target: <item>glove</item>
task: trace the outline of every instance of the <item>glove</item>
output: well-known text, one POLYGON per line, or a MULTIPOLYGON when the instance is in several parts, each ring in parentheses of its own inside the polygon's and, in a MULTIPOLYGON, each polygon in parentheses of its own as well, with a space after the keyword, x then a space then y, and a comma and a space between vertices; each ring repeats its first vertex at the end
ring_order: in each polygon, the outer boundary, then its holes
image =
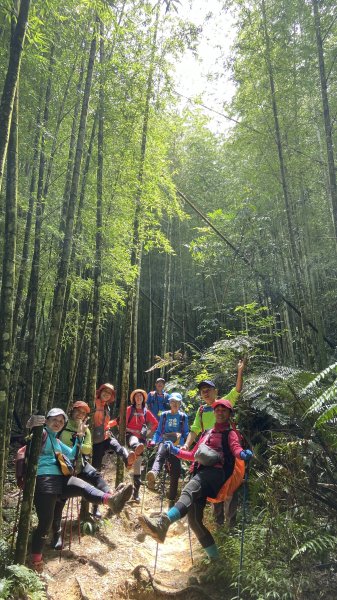
POLYGON ((178 454, 180 449, 179 447, 174 445, 172 441, 165 441, 164 444, 165 448, 170 452, 170 454, 176 455, 178 454))
POLYGON ((251 450, 247 449, 248 450, 242 450, 240 453, 240 458, 246 462, 248 462, 252 459, 253 455, 253 453, 251 450))
POLYGON ((147 448, 149 448, 149 449, 154 447, 156 445, 154 441, 152 440, 151 440, 147 442, 147 448))

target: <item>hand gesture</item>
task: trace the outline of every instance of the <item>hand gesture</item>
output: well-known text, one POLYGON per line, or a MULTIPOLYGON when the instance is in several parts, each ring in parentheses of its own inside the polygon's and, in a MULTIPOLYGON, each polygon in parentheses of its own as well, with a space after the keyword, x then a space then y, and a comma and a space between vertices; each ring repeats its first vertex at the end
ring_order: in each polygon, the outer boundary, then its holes
POLYGON ((31 416, 28 420, 26 426, 29 429, 31 429, 35 427, 42 426, 45 424, 46 420, 44 416, 45 415, 31 415, 31 416))
POLYGON ((77 435, 81 437, 84 437, 88 428, 88 426, 85 420, 84 421, 80 421, 77 426, 77 435))

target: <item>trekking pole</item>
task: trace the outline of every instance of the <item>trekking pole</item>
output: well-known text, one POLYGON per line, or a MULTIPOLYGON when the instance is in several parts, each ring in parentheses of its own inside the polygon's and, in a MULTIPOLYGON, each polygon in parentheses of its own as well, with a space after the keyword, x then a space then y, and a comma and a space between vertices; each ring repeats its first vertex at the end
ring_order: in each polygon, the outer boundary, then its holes
POLYGON ((192 567, 194 563, 193 558, 192 546, 191 535, 191 531, 189 523, 188 524, 188 529, 189 543, 190 551, 191 561, 192 567))
POLYGON ((76 497, 77 505, 77 512, 78 530, 78 537, 79 545, 81 542, 81 531, 80 514, 81 504, 79 500, 79 497, 76 497))
POLYGON ((247 506, 248 483, 249 473, 250 468, 249 463, 246 466, 244 481, 243 486, 243 508, 242 525, 241 538, 240 557, 240 561, 238 579, 238 594, 237 598, 240 600, 241 596, 241 576, 243 563, 244 547, 244 536, 246 520, 247 506))
POLYGON ((70 520, 70 526, 69 543, 69 551, 71 550, 72 538, 73 519, 73 498, 71 498, 71 503, 70 520))
MULTIPOLYGON (((146 456, 145 469, 145 481, 146 481, 148 469, 149 461, 149 453, 147 448, 145 451, 146 456)), ((144 481, 143 486, 143 491, 141 507, 141 515, 143 512, 144 504, 145 500, 145 496, 146 486, 144 481)))
POLYGON ((65 519, 62 532, 62 544, 59 555, 59 561, 61 561, 62 555, 62 551, 64 546, 64 542, 67 524, 68 519, 68 515, 69 509, 70 499, 68 499, 65 519))
MULTIPOLYGON (((164 473, 161 492, 161 496, 160 515, 162 512, 163 508, 163 504, 165 492, 165 487, 166 481, 167 471, 166 462, 164 468, 164 473)), ((157 562, 158 556, 159 544, 157 541, 156 546, 156 551, 154 569, 154 575, 156 574, 157 562)))

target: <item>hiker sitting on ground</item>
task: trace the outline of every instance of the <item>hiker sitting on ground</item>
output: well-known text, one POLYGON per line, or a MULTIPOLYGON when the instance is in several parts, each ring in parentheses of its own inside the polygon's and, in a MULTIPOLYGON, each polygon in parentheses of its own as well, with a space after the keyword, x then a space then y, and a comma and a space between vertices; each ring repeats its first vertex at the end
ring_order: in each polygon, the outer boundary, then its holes
POLYGON ((100 472, 104 455, 108 452, 113 452, 122 457, 124 463, 127 468, 131 468, 136 459, 134 451, 128 452, 109 431, 109 423, 111 418, 109 406, 115 401, 115 390, 112 384, 107 383, 100 386, 96 392, 95 407, 95 411, 93 417, 94 424, 93 429, 93 449, 92 466, 100 472))
POLYGON ((147 406, 154 416, 158 419, 163 411, 166 411, 170 409, 169 400, 169 394, 164 391, 165 379, 161 378, 158 378, 155 383, 155 390, 149 392, 147 396, 147 406))
POLYGON ((203 434, 192 451, 187 451, 175 446, 170 442, 164 442, 174 455, 181 459, 194 461, 193 468, 194 475, 189 482, 183 489, 179 499, 171 509, 156 519, 151 519, 143 515, 139 517, 140 524, 146 532, 159 542, 164 542, 168 528, 171 524, 187 515, 190 526, 210 560, 219 558, 219 553, 213 537, 203 522, 203 515, 207 497, 215 498, 225 482, 230 476, 234 468, 235 458, 239 457, 247 461, 251 459, 253 453, 249 450, 242 450, 237 432, 231 429, 229 420, 232 413, 232 406, 228 399, 221 399, 214 402, 213 407, 215 415, 215 426, 209 431, 203 434))
MULTIPOLYGON (((198 387, 202 403, 197 412, 189 434, 183 448, 188 450, 196 439, 200 433, 213 427, 215 423, 215 416, 212 406, 214 402, 218 397, 218 391, 213 381, 209 380, 203 380, 199 382, 198 387)), ((231 500, 227 500, 226 503, 222 502, 214 505, 213 511, 215 520, 218 526, 223 526, 225 518, 230 527, 234 526, 236 521, 237 504, 238 500, 238 495, 236 492, 231 500)), ((237 375, 236 386, 226 396, 234 406, 240 397, 243 383, 243 373, 245 366, 245 360, 239 360, 237 370, 237 375)))
POLYGON ((177 495, 178 485, 179 478, 181 474, 181 464, 178 458, 166 448, 164 442, 170 440, 174 445, 178 447, 183 445, 188 434, 188 416, 183 412, 179 410, 182 402, 182 397, 180 393, 172 393, 169 398, 170 410, 162 413, 160 419, 158 427, 152 439, 152 445, 159 444, 158 450, 152 468, 147 475, 147 481, 149 489, 154 489, 156 479, 160 473, 167 459, 169 466, 169 474, 170 484, 169 491, 167 495, 169 502, 169 507, 173 506, 177 495))
POLYGON ((38 519, 38 524, 32 536, 32 569, 39 571, 43 570, 42 553, 45 542, 53 522, 55 506, 58 498, 84 497, 87 501, 97 504, 108 505, 114 514, 119 513, 130 498, 132 493, 132 485, 127 485, 113 494, 104 492, 78 478, 71 475, 71 468, 67 467, 68 475, 63 474, 59 459, 63 455, 70 461, 74 461, 83 443, 84 431, 83 425, 79 424, 74 445, 71 449, 58 439, 57 435, 66 425, 68 418, 62 409, 54 408, 48 412, 46 419, 40 415, 33 415, 27 423, 27 427, 31 428, 45 424, 40 456, 38 462, 34 502, 38 519))
POLYGON ((149 427, 151 432, 155 431, 159 422, 145 405, 147 394, 143 389, 136 389, 131 393, 130 398, 131 405, 127 407, 126 420, 126 436, 128 447, 136 454, 136 460, 133 466, 134 474, 133 499, 138 503, 140 502, 139 493, 141 482, 141 469, 144 447, 145 449, 146 439, 149 427))

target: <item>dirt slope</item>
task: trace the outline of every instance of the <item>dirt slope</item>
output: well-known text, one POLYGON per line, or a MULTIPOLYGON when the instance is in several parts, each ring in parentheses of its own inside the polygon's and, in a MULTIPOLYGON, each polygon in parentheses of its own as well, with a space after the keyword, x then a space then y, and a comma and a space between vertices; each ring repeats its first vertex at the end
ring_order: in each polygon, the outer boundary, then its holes
MULTIPOLYGON (((93 536, 83 536, 79 543, 76 524, 74 525, 70 552, 68 542, 60 560, 59 554, 50 549, 46 549, 45 558, 46 563, 45 576, 48 583, 48 592, 52 600, 70 600, 84 598, 91 600, 122 598, 137 598, 139 593, 135 589, 135 579, 131 572, 139 564, 146 565, 153 575, 157 544, 153 539, 147 536, 143 542, 138 539, 141 532, 138 523, 138 516, 141 511, 141 506, 131 502, 120 515, 104 520, 98 532, 93 536)), ((171 526, 165 543, 158 546, 157 568, 155 578, 157 582, 173 591, 185 588, 191 575, 195 574, 192 568, 189 537, 186 519, 171 526)), ((160 510, 160 498, 157 494, 144 488, 144 513, 150 515, 160 510)), ((104 473, 108 480, 114 477, 113 461, 109 457, 104 473)), ((199 547, 192 533, 193 556, 196 561, 201 555, 199 547)), ((141 598, 152 597, 151 587, 147 586, 141 593, 141 598)), ((74 501, 74 514, 76 505, 74 501)))

